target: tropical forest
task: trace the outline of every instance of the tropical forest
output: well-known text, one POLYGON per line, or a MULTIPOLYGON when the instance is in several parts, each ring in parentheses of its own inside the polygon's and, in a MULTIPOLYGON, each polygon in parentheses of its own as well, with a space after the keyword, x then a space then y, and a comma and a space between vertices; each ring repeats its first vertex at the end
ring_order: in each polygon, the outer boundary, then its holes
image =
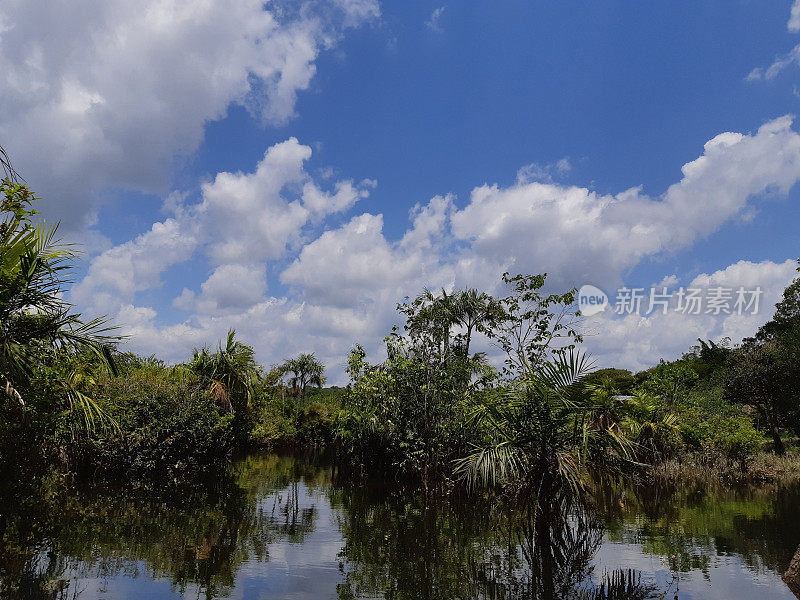
POLYGON ((0 0, 0 600, 800 600, 800 1, 444 0, 0 0))
MULTIPOLYGON (((316 528, 321 498, 335 517, 344 545, 337 559, 347 566, 332 590, 340 599, 382 593, 390 597, 662 598, 679 591, 681 573, 713 558, 696 540, 727 535, 732 548, 777 571, 789 564, 799 527, 791 505, 800 495, 800 277, 786 289, 773 318, 738 345, 701 339, 680 358, 637 373, 617 368, 596 368, 582 346, 581 314, 575 307, 575 291, 545 293, 546 275, 502 275, 508 294, 498 298, 476 289, 421 291, 396 307, 400 324, 384 337, 385 360, 372 364, 357 342, 346 359, 347 386, 326 386, 325 365, 310 351, 268 367, 258 364, 253 349, 232 329, 216 346, 198 348, 180 364, 125 351, 114 323, 101 316, 87 320, 63 299, 75 251, 35 209, 37 198, 26 185, 8 177, 2 183, 0 334, 3 395, 1 429, 0 592, 11 598, 79 597, 74 581, 129 575, 129 560, 149 576, 212 599, 230 588, 251 561, 268 561, 273 543, 307 544, 316 528), (645 536, 644 552, 661 558, 670 577, 651 582, 634 568, 610 569, 591 577, 590 564, 604 537, 645 536), (474 345, 481 338, 502 351, 502 364, 493 364, 474 345), (762 523, 777 535, 766 548, 753 535, 762 523), (675 514, 690 520, 688 531, 673 531, 675 514), (643 515, 652 520, 638 526, 659 534, 630 531, 643 515), (752 524, 740 530, 741 509, 752 524)), ((790 568, 786 583, 800 592, 790 568)))

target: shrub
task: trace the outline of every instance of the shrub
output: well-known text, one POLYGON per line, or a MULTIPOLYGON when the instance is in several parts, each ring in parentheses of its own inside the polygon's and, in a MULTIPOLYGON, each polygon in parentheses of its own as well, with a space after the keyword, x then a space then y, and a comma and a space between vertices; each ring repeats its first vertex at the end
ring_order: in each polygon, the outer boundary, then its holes
POLYGON ((697 450, 721 453, 729 462, 737 464, 744 470, 755 454, 763 440, 763 436, 756 430, 751 419, 746 415, 702 414, 698 410, 684 415, 680 429, 684 442, 691 448, 697 450))
POLYGON ((294 408, 289 401, 270 395, 257 398, 254 402, 252 412, 252 429, 250 433, 250 443, 254 445, 271 447, 293 442, 297 435, 297 429, 295 421, 294 408))
POLYGON ((317 446, 324 446, 333 442, 335 434, 334 430, 339 410, 339 406, 328 398, 321 398, 311 402, 297 414, 297 436, 305 444, 317 446))
POLYGON ((184 375, 178 377, 165 368, 145 368, 118 378, 109 378, 98 385, 97 396, 106 398, 112 415, 119 426, 119 431, 108 430, 97 432, 80 444, 73 445, 70 451, 73 468, 85 476, 145 481, 195 477, 220 471, 224 469, 234 444, 234 416, 219 407, 197 377, 184 375))

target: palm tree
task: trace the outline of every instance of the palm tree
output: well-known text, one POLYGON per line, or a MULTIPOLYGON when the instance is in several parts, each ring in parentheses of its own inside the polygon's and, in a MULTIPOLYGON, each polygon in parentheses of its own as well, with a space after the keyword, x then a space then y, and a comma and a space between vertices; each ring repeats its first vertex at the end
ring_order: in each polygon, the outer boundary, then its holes
POLYGON ((473 288, 460 291, 455 300, 455 307, 453 313, 455 322, 461 325, 466 329, 465 348, 465 354, 469 356, 471 340, 473 330, 480 329, 494 317, 499 315, 499 307, 491 296, 473 288))
POLYGON ((605 377, 597 383, 586 386, 586 390, 589 395, 588 401, 591 405, 595 420, 594 425, 607 428, 612 427, 619 431, 621 422, 628 412, 628 406, 618 392, 613 381, 609 377, 605 377))
POLYGON ((227 335, 225 346, 220 342, 218 349, 213 353, 207 348, 195 349, 192 358, 188 364, 188 369, 208 381, 210 391, 220 405, 235 413, 247 408, 252 400, 253 386, 259 374, 259 369, 254 357, 253 348, 235 339, 235 329, 230 329, 227 335))
POLYGON ((324 384, 326 380, 324 373, 325 369, 324 364, 317 359, 313 353, 303 353, 294 358, 288 359, 279 367, 280 371, 284 374, 292 373, 288 381, 288 385, 299 393, 300 397, 304 398, 308 386, 311 385, 321 388, 324 384))
POLYGON ((439 296, 425 288, 422 294, 418 296, 412 305, 407 307, 408 323, 407 328, 412 337, 420 338, 431 336, 445 360, 450 356, 450 342, 452 327, 457 324, 457 315, 459 310, 457 294, 448 294, 444 288, 439 296))
POLYGON ((674 445, 672 438, 677 435, 678 419, 674 414, 664 410, 663 405, 653 396, 643 391, 636 391, 628 401, 628 414, 620 423, 636 446, 637 454, 643 459, 652 460, 659 455, 664 455, 667 449, 674 445))
MULTIPOLYGON (((97 403, 82 392, 92 382, 87 364, 93 362, 115 373, 112 348, 119 339, 103 317, 85 322, 62 297, 65 275, 72 267, 71 261, 75 255, 70 247, 62 244, 56 239, 57 225, 33 224, 32 217, 36 212, 30 208, 35 197, 26 186, 6 178, 0 184, 0 266, 0 391, 9 401, 25 406, 24 393, 36 373, 55 363, 59 370, 56 384, 70 408, 81 412, 87 427, 91 427, 97 417, 105 420, 105 414, 97 403)), ((0 161, 7 170, 5 155, 0 151, 0 161)))
POLYGON ((490 442, 457 462, 456 470, 469 484, 490 486, 503 483, 511 484, 537 507, 544 500, 568 494, 581 499, 593 475, 619 471, 634 464, 631 459, 631 446, 615 426, 606 426, 599 417, 590 393, 581 381, 588 368, 586 356, 571 351, 555 357, 553 363, 546 363, 513 385, 500 392, 476 412, 475 418, 492 432, 490 442))

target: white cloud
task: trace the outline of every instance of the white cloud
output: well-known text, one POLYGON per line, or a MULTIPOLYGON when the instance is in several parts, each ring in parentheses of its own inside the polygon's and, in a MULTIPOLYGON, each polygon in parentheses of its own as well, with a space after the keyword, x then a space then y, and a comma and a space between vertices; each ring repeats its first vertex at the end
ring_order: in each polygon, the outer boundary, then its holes
POLYGON ((446 7, 442 6, 434 9, 431 15, 425 24, 430 30, 437 32, 442 32, 443 30, 440 23, 446 7))
POLYGON ((152 225, 151 230, 126 243, 110 248, 93 259, 87 276, 71 289, 71 297, 80 304, 98 312, 114 312, 120 304, 132 302, 137 292, 157 287, 160 283, 160 275, 168 266, 188 260, 198 246, 198 231, 195 224, 174 219, 169 219, 152 225))
POLYGON ((636 188, 614 195, 601 195, 587 188, 523 181, 506 188, 495 185, 484 185, 473 190, 469 204, 452 216, 452 230, 455 237, 469 244, 476 255, 503 270, 522 272, 548 271, 561 283, 571 286, 586 282, 616 286, 624 270, 638 264, 643 258, 680 249, 711 233, 746 208, 749 198, 773 189, 785 193, 800 177, 800 136, 791 129, 791 118, 783 117, 765 124, 754 134, 722 133, 706 143, 702 156, 682 166, 683 178, 658 198, 649 197, 636 188))
POLYGON ((311 149, 292 138, 268 149, 253 173, 221 173, 201 187, 202 201, 195 205, 185 205, 180 198, 170 197, 168 204, 175 216, 154 225, 150 231, 133 240, 103 252, 92 261, 87 275, 72 291, 72 297, 81 304, 105 312, 116 310, 112 302, 121 304, 134 302, 136 292, 159 287, 161 275, 171 266, 182 263, 199 254, 206 257, 216 270, 202 286, 202 294, 195 300, 191 289, 177 298, 175 306, 186 309, 193 307, 203 312, 254 305, 266 289, 264 262, 282 258, 300 239, 304 228, 314 216, 320 217, 345 210, 365 196, 374 184, 370 181, 357 185, 345 180, 333 182, 334 192, 328 192, 320 188, 305 171, 304 164, 311 155, 311 149), (232 285, 236 274, 247 277, 248 293, 239 287, 224 292, 225 285, 232 285), (238 301, 233 298, 235 293, 242 294, 238 301))
MULTIPOLYGON (((687 288, 700 288, 705 298, 708 289, 719 287, 734 290, 729 314, 722 312, 718 315, 707 314, 708 307, 704 304, 700 314, 686 314, 675 310, 677 300, 674 296, 666 315, 659 309, 648 316, 634 314, 616 315, 609 309, 595 316, 587 318, 585 325, 588 332, 587 343, 600 366, 617 365, 636 370, 647 368, 662 359, 673 359, 686 352, 699 338, 717 340, 727 337, 737 344, 745 337, 752 336, 758 328, 772 316, 775 303, 781 298, 783 290, 797 276, 795 260, 781 262, 765 261, 758 263, 741 261, 709 274, 703 273, 694 278, 687 288), (733 309, 738 288, 750 291, 761 288, 758 310, 754 312, 752 308, 740 312, 733 309)), ((667 292, 676 293, 676 289, 672 287, 667 292)))
POLYGON ((230 309, 246 309, 258 303, 262 300, 267 288, 265 272, 263 266, 248 266, 236 264, 228 264, 218 267, 206 281, 201 284, 202 293, 197 302, 197 311, 211 314, 230 309))
POLYGON ((784 55, 776 58, 772 64, 767 69, 757 68, 753 69, 747 76, 747 81, 766 80, 770 80, 776 77, 785 69, 794 64, 800 64, 800 45, 796 45, 791 51, 784 55))
POLYGON ((572 166, 568 158, 564 157, 553 163, 539 164, 541 163, 531 163, 520 168, 517 173, 517 183, 524 184, 534 181, 551 183, 554 179, 554 175, 557 177, 563 177, 571 170, 572 166))
POLYGON ((790 17, 788 22, 787 27, 790 32, 800 32, 800 0, 794 0, 791 7, 790 12, 790 17))
MULTIPOLYGON (((753 206, 753 200, 766 192, 786 193, 800 177, 800 136, 791 129, 791 120, 785 117, 762 125, 755 134, 722 133, 706 143, 701 156, 683 166, 683 177, 658 197, 646 196, 640 187, 607 196, 586 188, 525 180, 507 186, 483 185, 474 189, 468 203, 458 210, 452 196, 437 196, 410 211, 410 225, 399 239, 386 238, 383 215, 359 213, 340 225, 327 223, 324 216, 349 209, 373 187, 375 182, 315 181, 303 168, 311 150, 292 138, 269 149, 253 173, 222 173, 202 186, 202 201, 190 206, 179 195, 168 202, 175 214, 135 240, 108 250, 93 261, 87 277, 74 289, 73 296, 83 306, 103 307, 127 327, 134 350, 160 353, 173 360, 183 358, 193 345, 212 343, 231 327, 237 328, 267 365, 299 351, 315 351, 331 366, 335 381, 340 380, 346 352, 357 341, 376 354, 380 338, 398 321, 394 303, 427 288, 477 286, 498 293, 501 272, 548 272, 555 289, 593 282, 608 290, 621 283, 627 270, 645 259, 687 247, 753 206), (164 327, 153 308, 137 306, 137 292, 157 287, 165 270, 188 256, 205 258, 213 271, 206 281, 184 289, 172 304, 190 313, 184 322, 164 327), (279 278, 286 290, 267 290, 266 272, 287 262, 279 278)), ((698 338, 750 335, 770 311, 751 317, 671 314, 599 318, 602 335, 589 338, 588 347, 607 364, 640 368, 663 356, 676 356, 698 338)), ((794 262, 741 263, 695 278, 691 285, 762 285, 765 305, 773 303, 793 274, 794 262)), ((672 269, 661 285, 676 285, 678 275, 672 269)))
POLYGON ((678 283, 679 279, 675 274, 671 274, 663 277, 654 287, 664 288, 665 287, 670 288, 675 287, 678 283))
POLYGON ((346 16, 345 24, 349 26, 356 26, 362 22, 369 20, 378 19, 381 15, 380 4, 375 0, 333 0, 334 5, 340 7, 344 12, 346 16))
MULTIPOLYGON (((758 67, 750 71, 746 78, 747 81, 754 81, 763 79, 770 80, 775 78, 781 72, 793 64, 800 64, 800 45, 796 45, 791 51, 784 55, 776 58, 770 66, 765 69, 758 67)), ((795 33, 800 32, 800 0, 794 0, 790 10, 790 17, 787 23, 787 29, 791 32, 795 33)))
POLYGON ((97 194, 110 186, 157 192, 166 190, 175 156, 190 154, 201 142, 207 122, 223 118, 231 104, 241 104, 267 123, 284 123, 293 116, 297 92, 308 89, 319 53, 335 44, 346 28, 380 16, 377 0, 312 0, 298 9, 259 0, 141 0, 85 0, 65 3, 46 0, 7 0, 0 9, 0 138, 20 171, 43 198, 47 214, 74 230, 92 221, 97 194))
POLYGON ((445 232, 447 216, 452 207, 450 198, 436 197, 425 207, 414 207, 412 227, 399 242, 389 243, 383 235, 383 216, 364 214, 356 217, 341 228, 327 232, 303 248, 298 257, 281 275, 281 281, 300 289, 304 297, 316 306, 341 308, 354 307, 368 307, 372 310, 381 310, 387 306, 393 311, 395 302, 407 294, 417 293, 425 285, 436 287, 453 283, 453 276, 444 274, 452 269, 442 263, 442 239, 445 232))

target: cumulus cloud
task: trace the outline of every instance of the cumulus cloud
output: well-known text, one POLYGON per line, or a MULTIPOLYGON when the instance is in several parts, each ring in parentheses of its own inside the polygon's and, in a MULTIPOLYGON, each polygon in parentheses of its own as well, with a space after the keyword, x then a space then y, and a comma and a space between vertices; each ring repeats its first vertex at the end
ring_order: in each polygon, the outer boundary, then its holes
MULTIPOLYGON (((718 271, 697 275, 685 288, 701 289, 700 297, 707 298, 709 290, 720 288, 733 291, 728 312, 722 311, 718 314, 705 302, 697 313, 678 310, 677 287, 668 284, 667 292, 673 294, 666 312, 659 308, 646 317, 644 305, 640 314, 615 314, 612 308, 586 319, 587 342, 600 366, 622 365, 633 370, 648 368, 662 359, 671 359, 686 351, 698 338, 718 341, 728 337, 734 344, 751 335, 771 317, 784 289, 797 276, 795 260, 777 263, 772 261, 757 262, 740 261, 718 271), (757 304, 738 310, 734 308, 737 292, 740 288, 748 292, 746 298, 748 302, 754 297, 749 293, 754 291, 757 304)), ((610 301, 615 302, 612 294, 610 301)))
POLYGON ((334 45, 346 29, 381 15, 377 0, 311 0, 295 11, 280 3, 253 0, 171 1, 83 0, 69 3, 40 0, 8 0, 0 8, 0 138, 21 172, 43 198, 49 216, 61 219, 68 228, 78 228, 92 221, 97 194, 109 186, 160 192, 166 189, 175 156, 194 152, 203 138, 205 124, 224 117, 230 105, 241 104, 266 123, 282 124, 293 116, 297 93, 308 88, 315 71, 315 61, 320 52, 334 45))
MULTIPOLYGON (((624 273, 644 259, 685 248, 751 208, 759 196, 786 192, 800 179, 800 136, 791 129, 791 119, 786 117, 765 124, 753 134, 724 132, 706 143, 700 156, 682 167, 683 177, 658 196, 648 196, 640 187, 606 196, 585 188, 519 178, 510 185, 480 185, 460 209, 452 196, 438 196, 411 209, 407 231, 397 239, 386 237, 382 214, 354 214, 341 224, 330 224, 325 216, 349 210, 375 186, 374 181, 317 181, 303 168, 312 151, 294 139, 272 146, 252 173, 221 173, 201 187, 201 201, 189 205, 179 194, 168 201, 173 215, 138 238, 104 252, 94 260, 85 279, 77 285, 72 295, 81 305, 104 307, 126 326, 135 350, 160 353, 173 360, 183 358, 193 345, 211 343, 236 326, 266 364, 298 351, 316 351, 331 368, 335 380, 341 380, 344 355, 354 342, 366 343, 368 351, 377 352, 379 339, 398 321, 394 303, 427 288, 474 286, 503 294, 498 284, 502 272, 550 272, 550 280, 557 289, 591 282, 612 290, 623 281, 624 273), (153 307, 138 306, 139 292, 158 286, 165 270, 190 256, 207 260, 211 271, 205 281, 182 291, 172 305, 189 313, 185 321, 164 327, 153 307), (276 287, 268 290, 266 272, 281 267, 276 287)), ((603 312, 595 323, 603 335, 589 337, 588 347, 605 363, 638 368, 685 350, 698 337, 741 337, 750 333, 769 316, 769 309, 793 275, 794 262, 739 263, 695 278, 688 286, 763 286, 762 309, 756 316, 663 314, 613 316, 603 312)), ((672 268, 660 284, 671 287, 679 282, 672 268)))
POLYGON ((393 311, 395 301, 410 293, 414 293, 425 285, 437 287, 454 284, 451 269, 443 260, 447 218, 452 206, 451 197, 435 197, 426 207, 417 206, 412 211, 412 226, 398 242, 392 244, 383 235, 383 216, 366 214, 355 217, 343 227, 327 232, 303 248, 298 257, 281 275, 281 281, 294 286, 311 302, 318 306, 346 307, 369 305, 374 309, 388 304, 393 311))
POLYGON ((292 138, 268 149, 253 173, 219 173, 214 180, 201 185, 202 199, 198 204, 186 205, 179 197, 171 196, 168 203, 175 216, 153 225, 150 231, 102 253, 91 262, 87 276, 72 289, 72 297, 82 305, 106 312, 115 310, 114 302, 121 304, 133 303, 136 292, 159 287, 163 273, 171 266, 182 263, 197 255, 204 257, 215 270, 201 288, 201 295, 196 297, 190 289, 175 300, 175 307, 211 312, 216 309, 245 308, 258 302, 266 289, 265 262, 283 257, 300 239, 305 226, 315 217, 320 217, 345 210, 367 195, 374 182, 359 184, 344 180, 333 183, 333 192, 321 189, 304 169, 304 163, 311 155, 311 149, 292 138))
POLYGON ((800 0, 794 0, 791 7, 790 12, 790 17, 787 26, 788 30, 792 32, 800 32, 800 0))
POLYGON ((226 264, 217 268, 201 286, 202 294, 197 303, 196 311, 204 313, 212 313, 232 309, 245 309, 256 304, 262 300, 267 288, 266 279, 264 268, 257 265, 226 264))
POLYGON ((639 187, 614 195, 601 195, 587 188, 521 180, 512 186, 484 185, 473 190, 469 204, 452 216, 453 237, 470 244, 473 252, 499 269, 526 272, 548 271, 561 283, 570 286, 586 281, 617 286, 624 270, 638 264, 643 258, 677 250, 711 234, 746 208, 748 199, 770 190, 786 193, 800 177, 800 136, 791 129, 791 118, 783 117, 764 124, 755 134, 723 133, 705 143, 703 155, 682 166, 683 178, 658 197, 649 197, 639 187))
POLYGON ((198 245, 199 232, 195 224, 182 220, 169 219, 152 225, 151 230, 130 241, 111 248, 100 254, 91 263, 88 275, 71 289, 71 296, 75 301, 91 310, 104 313, 115 312, 121 304, 132 302, 137 292, 158 287, 161 273, 171 265, 189 260, 198 245))

